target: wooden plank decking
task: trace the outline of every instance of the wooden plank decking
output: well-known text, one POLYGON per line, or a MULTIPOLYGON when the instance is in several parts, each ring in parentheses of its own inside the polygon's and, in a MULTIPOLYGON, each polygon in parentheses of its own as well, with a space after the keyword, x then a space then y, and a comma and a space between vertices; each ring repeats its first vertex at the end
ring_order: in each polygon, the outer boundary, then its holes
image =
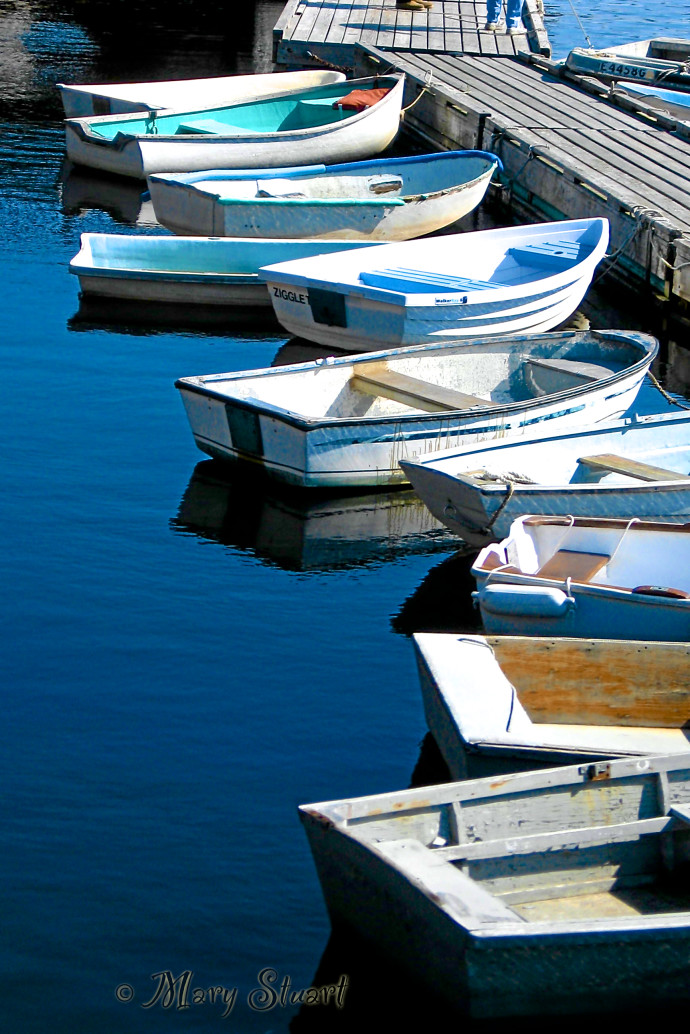
POLYGON ((486 20, 486 0, 434 0, 434 6, 426 11, 412 12, 398 9, 394 0, 289 0, 274 30, 274 54, 276 62, 282 66, 316 64, 322 61, 350 69, 354 45, 360 43, 382 49, 392 48, 397 51, 463 53, 491 56, 514 56, 520 52, 549 53, 548 37, 543 27, 540 0, 525 0, 522 32, 517 36, 483 31, 486 20))
POLYGON ((361 75, 373 60, 407 73, 405 126, 411 134, 437 149, 480 148, 498 153, 505 167, 501 177, 504 197, 519 218, 534 220, 607 216, 611 229, 610 253, 616 253, 615 270, 621 279, 690 303, 690 129, 641 104, 635 106, 608 98, 608 90, 561 76, 555 63, 532 54, 500 59, 480 56, 421 54, 360 48, 355 71, 361 75))

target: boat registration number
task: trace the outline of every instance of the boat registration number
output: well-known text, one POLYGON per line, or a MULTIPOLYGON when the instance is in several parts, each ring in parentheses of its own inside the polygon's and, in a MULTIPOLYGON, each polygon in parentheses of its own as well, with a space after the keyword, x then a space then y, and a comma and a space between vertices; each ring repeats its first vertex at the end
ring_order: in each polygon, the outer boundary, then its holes
POLYGON ((608 61, 601 61, 599 71, 609 75, 614 75, 630 79, 645 80, 653 80, 655 76, 654 70, 632 65, 624 64, 608 61))

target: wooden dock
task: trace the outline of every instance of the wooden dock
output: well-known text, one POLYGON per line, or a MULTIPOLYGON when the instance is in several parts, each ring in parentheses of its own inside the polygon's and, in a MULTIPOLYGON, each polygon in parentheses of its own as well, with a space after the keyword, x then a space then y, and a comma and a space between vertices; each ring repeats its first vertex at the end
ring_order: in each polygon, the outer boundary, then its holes
POLYGON ((527 0, 523 9, 524 35, 514 36, 484 32, 485 0, 437 3, 428 14, 396 11, 394 0, 355 4, 345 0, 290 0, 275 30, 276 58, 282 64, 332 64, 362 76, 396 69, 406 73, 404 127, 416 140, 435 150, 479 148, 499 154, 504 166, 498 190, 516 218, 525 221, 606 216, 611 226, 610 259, 601 267, 630 286, 672 301, 682 315, 690 313, 690 126, 592 80, 573 75, 544 55, 550 50, 542 22, 540 0, 527 0))
POLYGON ((524 0, 522 31, 516 36, 484 31, 487 10, 485 0, 434 0, 434 6, 427 11, 412 12, 398 9, 394 0, 289 0, 274 30, 274 56, 276 63, 282 66, 318 64, 324 61, 331 65, 352 70, 353 47, 358 43, 377 48, 418 53, 461 53, 488 56, 514 56, 522 51, 550 55, 548 37, 543 25, 541 0, 524 0))
POLYGON ((529 220, 607 216, 611 229, 609 253, 616 256, 614 270, 620 279, 682 302, 690 303, 690 127, 646 106, 610 94, 608 89, 589 81, 562 77, 560 67, 547 59, 527 54, 498 61, 494 58, 362 51, 359 69, 368 68, 373 60, 406 72, 410 94, 406 99, 405 127, 435 149, 479 148, 496 152, 504 164, 501 181, 504 198, 518 217, 529 220))

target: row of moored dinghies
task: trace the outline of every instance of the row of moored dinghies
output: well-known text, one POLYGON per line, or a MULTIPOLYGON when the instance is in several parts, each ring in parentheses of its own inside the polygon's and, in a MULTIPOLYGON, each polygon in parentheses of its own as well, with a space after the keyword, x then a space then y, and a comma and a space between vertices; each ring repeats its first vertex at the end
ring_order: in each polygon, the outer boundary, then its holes
MULTIPOLYGON (((260 467, 276 481, 309 489, 412 484, 436 518, 480 552, 472 566, 486 635, 417 633, 414 642, 427 720, 455 783, 306 806, 300 808, 331 918, 377 944, 455 1009, 479 1017, 642 1008, 685 1001, 690 993, 690 884, 690 780, 688 666, 690 623, 690 413, 646 378, 659 346, 651 336, 622 330, 558 331, 580 304, 607 249, 608 221, 594 218, 431 237, 478 207, 501 164, 494 154, 476 151, 380 158, 399 130, 405 84, 401 73, 349 81, 339 72, 308 71, 166 83, 62 87, 69 158, 98 169, 146 180, 163 235, 86 234, 71 266, 86 296, 204 306, 271 306, 287 331, 323 347, 324 357, 309 363, 182 378, 177 382, 197 445, 215 459, 260 467)), ((682 89, 686 84, 689 41, 665 40, 570 56, 570 70, 682 89)))

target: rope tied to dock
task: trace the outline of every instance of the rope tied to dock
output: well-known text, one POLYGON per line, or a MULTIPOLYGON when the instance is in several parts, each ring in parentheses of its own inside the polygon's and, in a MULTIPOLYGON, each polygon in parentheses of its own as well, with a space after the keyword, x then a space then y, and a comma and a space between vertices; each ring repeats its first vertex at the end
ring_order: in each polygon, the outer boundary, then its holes
MULTIPOLYGON (((531 145, 530 145, 524 162, 513 176, 501 177, 501 185, 512 192, 513 187, 525 170, 530 162, 537 157, 536 153, 531 145)), ((510 140, 510 136, 506 129, 497 128, 492 132, 491 141, 489 149, 494 153, 498 153, 498 147, 503 139, 510 140)), ((505 162, 503 162, 503 169, 505 169, 505 162)))
POLYGON ((306 56, 317 64, 330 69, 341 72, 348 76, 352 75, 354 72, 354 68, 350 66, 343 66, 337 65, 322 58, 318 55, 308 50, 306 52, 306 56))
POLYGON ((431 83, 423 86, 421 90, 415 99, 408 105, 401 110, 400 118, 402 119, 407 111, 414 107, 425 93, 429 91, 431 83))
POLYGON ((633 227, 620 246, 604 257, 604 263, 601 270, 592 282, 593 285, 597 283, 614 268, 621 256, 628 246, 645 227, 649 229, 650 233, 653 239, 654 228, 652 220, 661 214, 656 210, 639 205, 632 208, 630 214, 634 220, 633 227))

